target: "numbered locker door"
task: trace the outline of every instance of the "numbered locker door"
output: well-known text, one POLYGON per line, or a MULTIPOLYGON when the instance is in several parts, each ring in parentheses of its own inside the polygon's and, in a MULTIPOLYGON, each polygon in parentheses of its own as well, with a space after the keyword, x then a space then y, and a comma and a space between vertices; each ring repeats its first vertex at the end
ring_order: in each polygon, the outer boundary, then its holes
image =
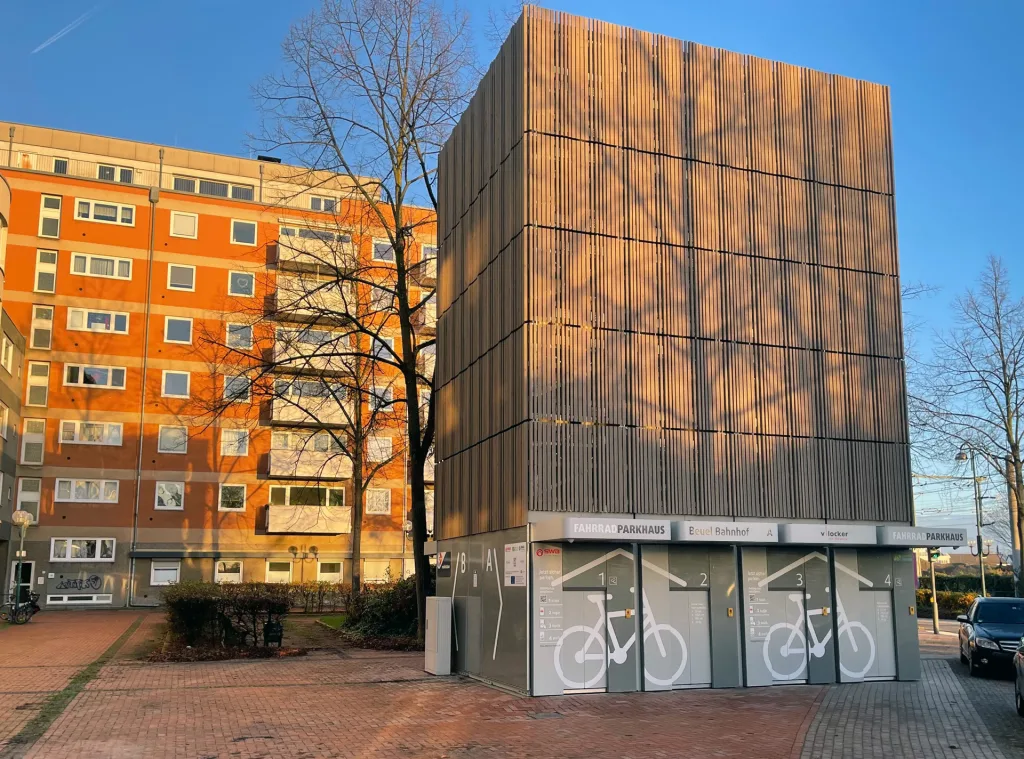
MULTIPOLYGON (((666 650, 673 651, 682 646, 684 653, 684 660, 676 665, 671 684, 673 688, 710 687, 711 681, 711 647, 708 591, 699 589, 673 589, 670 595, 671 603, 670 629, 660 631, 666 650)), ((656 626, 645 632, 645 667, 649 667, 650 657, 657 655, 660 650, 653 632, 660 628, 656 626)))
POLYGON ((760 591, 752 594, 748 601, 748 613, 764 637, 762 657, 773 684, 802 683, 809 681, 810 657, 821 657, 825 632, 819 637, 818 628, 809 624, 808 614, 820 614, 819 607, 828 603, 823 588, 812 587, 809 581, 807 562, 816 560, 817 553, 803 550, 767 549, 766 554, 766 575, 758 584, 760 591))
POLYGON ((893 615, 893 587, 897 579, 893 571, 891 553, 865 549, 859 550, 848 549, 834 551, 836 575, 836 598, 838 649, 841 680, 845 682, 896 679, 895 622, 893 615))

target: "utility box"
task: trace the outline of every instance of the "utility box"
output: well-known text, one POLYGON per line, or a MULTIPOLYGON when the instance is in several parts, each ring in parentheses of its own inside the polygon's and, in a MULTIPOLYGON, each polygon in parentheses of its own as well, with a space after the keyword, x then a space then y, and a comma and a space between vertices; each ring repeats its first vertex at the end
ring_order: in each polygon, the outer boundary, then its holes
POLYGON ((425 640, 425 671, 435 675, 451 675, 451 639, 452 605, 451 598, 442 596, 427 597, 425 640))

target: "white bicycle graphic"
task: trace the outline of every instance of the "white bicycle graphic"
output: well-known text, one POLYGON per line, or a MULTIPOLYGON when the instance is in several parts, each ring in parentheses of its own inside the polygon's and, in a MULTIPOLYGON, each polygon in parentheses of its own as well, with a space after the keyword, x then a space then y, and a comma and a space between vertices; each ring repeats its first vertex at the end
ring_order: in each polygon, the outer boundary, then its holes
MULTIPOLYGON (((600 683, 609 661, 619 664, 625 663, 629 651, 636 642, 635 631, 623 645, 619 643, 613 626, 607 625, 608 638, 613 646, 609 651, 602 633, 608 619, 625 617, 626 611, 605 612, 605 601, 613 598, 612 594, 596 593, 587 595, 587 599, 597 606, 598 618, 594 626, 578 625, 566 629, 560 637, 554 651, 554 664, 558 676, 567 687, 581 689, 590 688, 600 683), (592 677, 583 681, 573 680, 565 676, 562 665, 563 647, 578 665, 588 661, 598 662, 600 666, 592 677), (576 645, 566 643, 571 637, 576 645)), ((682 634, 669 624, 655 622, 645 591, 643 595, 645 665, 644 674, 649 681, 658 685, 671 686, 684 671, 687 661, 687 649, 682 634), (666 646, 666 638, 669 645, 675 640, 680 650, 679 663, 671 677, 664 679, 652 676, 646 665, 650 660, 672 662, 674 652, 671 645, 666 646), (648 640, 652 637, 656 641, 656 651, 648 647, 648 640)))
MULTIPOLYGON (((808 654, 819 659, 825 655, 825 648, 832 636, 831 627, 820 640, 813 625, 808 623, 807 628, 811 643, 809 648, 801 625, 788 622, 780 622, 770 628, 764 642, 763 651, 764 660, 774 679, 782 681, 798 679, 807 666, 808 654), (793 670, 779 673, 774 666, 771 655, 773 651, 781 654, 784 670, 791 663, 793 670), (783 635, 777 636, 780 631, 783 635)), ((849 620, 837 592, 836 598, 838 617, 838 639, 848 635, 850 647, 855 654, 860 650, 855 632, 863 632, 864 644, 868 652, 865 666, 857 672, 845 667, 840 656, 840 670, 848 677, 855 679, 863 677, 871 667, 875 658, 875 643, 869 631, 861 622, 849 620)), ((795 593, 788 597, 798 605, 800 618, 804 618, 804 602, 811 594, 795 593)), ((823 608, 806 611, 806 619, 823 615, 823 608)))

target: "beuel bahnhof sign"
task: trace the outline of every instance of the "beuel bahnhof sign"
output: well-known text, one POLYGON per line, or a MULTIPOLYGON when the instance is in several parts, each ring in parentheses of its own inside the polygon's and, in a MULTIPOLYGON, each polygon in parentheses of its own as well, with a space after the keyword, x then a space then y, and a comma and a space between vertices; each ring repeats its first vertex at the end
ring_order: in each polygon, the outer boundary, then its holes
POLYGON ((917 527, 887 525, 878 527, 878 541, 880 545, 895 546, 936 547, 954 547, 966 545, 969 538, 966 530, 958 528, 917 526, 917 527))
POLYGON ((779 527, 778 523, 760 522, 683 521, 674 523, 673 539, 685 542, 763 543, 776 543, 779 539, 779 527))

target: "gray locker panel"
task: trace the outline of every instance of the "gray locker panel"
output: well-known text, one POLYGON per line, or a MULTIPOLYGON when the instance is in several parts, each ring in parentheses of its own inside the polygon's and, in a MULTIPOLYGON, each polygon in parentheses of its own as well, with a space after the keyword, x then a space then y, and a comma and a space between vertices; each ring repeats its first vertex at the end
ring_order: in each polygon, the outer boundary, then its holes
MULTIPOLYGON (((679 590, 671 593, 671 626, 680 632, 685 642, 687 656, 682 670, 672 683, 673 687, 708 687, 711 683, 711 642, 708 592, 701 590, 679 590)), ((645 638, 645 668, 649 670, 648 653, 654 646, 645 638)))

